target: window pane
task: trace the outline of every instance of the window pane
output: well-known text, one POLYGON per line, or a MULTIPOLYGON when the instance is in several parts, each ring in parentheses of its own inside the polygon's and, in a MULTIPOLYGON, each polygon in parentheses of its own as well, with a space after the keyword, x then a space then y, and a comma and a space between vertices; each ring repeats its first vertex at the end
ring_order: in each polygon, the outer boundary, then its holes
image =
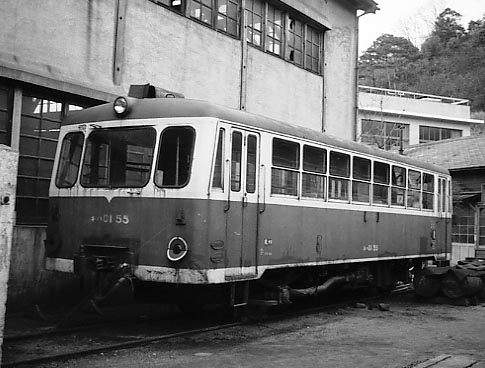
POLYGON ((330 177, 329 180, 329 198, 331 199, 335 199, 348 201, 349 197, 349 180, 345 179, 330 177))
POLYGON ((411 170, 409 170, 408 177, 408 188, 421 190, 421 173, 417 171, 411 170))
POLYGON ((233 132, 232 137, 231 160, 231 191, 240 191, 241 187, 242 153, 242 134, 239 132, 233 132))
POLYGON ((302 180, 302 197, 314 198, 325 199, 325 177, 321 175, 318 175, 303 173, 302 180))
POLYGON ((275 138, 273 140, 273 153, 272 159, 273 165, 278 166, 296 169, 299 169, 299 144, 297 143, 275 138))
POLYGON ((405 199, 405 189, 398 188, 394 188, 394 186, 391 191, 391 204, 393 205, 400 206, 404 206, 405 204, 404 197, 405 199))
POLYGON ((247 41, 252 44, 258 46, 262 46, 262 29, 263 5, 262 1, 258 0, 247 0, 245 13, 247 28, 247 41))
MULTIPOLYGON (((159 186, 168 187, 182 187, 188 183, 190 175, 195 137, 195 133, 191 127, 169 127, 164 130, 161 135, 157 166, 155 176, 155 184, 159 186)), ((143 158, 137 159, 145 165, 146 169, 143 174, 135 183, 138 186, 144 186, 149 176, 149 167, 151 166, 152 156, 153 142, 147 137, 144 142, 135 142, 140 146, 140 150, 143 149, 147 151, 143 158)), ((144 130, 146 136, 150 136, 152 132, 147 132, 148 128, 141 128, 140 133, 144 130)))
POLYGON ((56 178, 56 185, 59 187, 72 187, 76 181, 80 165, 81 155, 83 145, 84 137, 83 133, 79 132, 68 133, 63 140, 58 168, 56 178))
POLYGON ((357 181, 353 181, 352 184, 352 200, 356 202, 370 203, 370 183, 363 182, 357 181))
POLYGON ((421 205, 420 207, 421 200, 420 202, 420 191, 414 190, 408 190, 407 199, 407 207, 420 209, 421 205))
POLYGON ((220 129, 218 142, 214 167, 212 185, 213 188, 219 188, 224 189, 223 181, 224 177, 223 176, 224 160, 223 156, 224 148, 224 139, 225 133, 224 129, 220 129))
POLYGON ((424 209, 428 209, 432 210, 434 207, 434 195, 433 193, 429 193, 423 192, 422 197, 422 208, 424 209))
POLYGON ((298 194, 298 172, 280 169, 274 168, 272 170, 272 175, 271 194, 279 194, 295 196, 298 194))
POLYGON ((257 137, 253 135, 248 135, 247 140, 247 156, 246 179, 246 191, 249 193, 255 193, 256 187, 257 165, 257 137))
POLYGON ((190 0, 190 8, 189 12, 190 16, 203 22, 208 24, 212 24, 212 15, 213 7, 212 0, 190 0))
POLYGON ((13 99, 13 90, 5 86, 0 86, 0 144, 10 145, 11 119, 13 99))
POLYGON ((354 179, 370 181, 371 173, 371 162, 370 160, 358 157, 354 157, 353 160, 353 177, 354 179))
POLYGON ((425 173, 423 173, 423 191, 430 192, 434 192, 434 175, 425 173))
POLYGON ((389 187, 384 185, 380 185, 374 184, 373 187, 373 203, 376 204, 383 204, 388 205, 389 203, 389 187))
POLYGON ((305 145, 303 151, 303 170, 315 172, 320 173, 326 173, 326 150, 315 147, 305 145))
POLYGON ((387 164, 379 162, 374 162, 374 183, 385 184, 389 184, 389 174, 390 166, 387 164))
POLYGON ((330 154, 330 175, 333 175, 345 177, 350 177, 350 156, 346 154, 341 153, 332 151, 330 154))
MULTIPOLYGON (((155 141, 155 130, 151 128, 119 129, 112 129, 94 130, 88 137, 82 172, 81 185, 89 187, 143 187, 149 179, 155 141)), ((158 169, 158 175, 164 176, 164 180, 174 180, 170 176, 176 168, 180 169, 182 163, 172 164, 176 160, 174 156, 169 156, 170 149, 175 150, 172 146, 177 146, 180 152, 185 151, 180 147, 181 143, 180 138, 172 133, 170 143, 166 142, 167 138, 163 132, 158 169), (164 171, 166 175, 161 175, 164 171)))
POLYGON ((218 0, 217 28, 223 31, 235 36, 239 33, 237 31, 238 29, 237 25, 238 19, 237 14, 238 2, 237 0, 218 0))
POLYGON ((397 166, 393 166, 392 169, 392 184, 393 186, 404 187, 406 186, 406 172, 405 168, 397 166))
POLYGON ((281 55, 281 50, 283 27, 283 13, 278 9, 268 4, 267 24, 266 31, 266 50, 277 55, 281 55))

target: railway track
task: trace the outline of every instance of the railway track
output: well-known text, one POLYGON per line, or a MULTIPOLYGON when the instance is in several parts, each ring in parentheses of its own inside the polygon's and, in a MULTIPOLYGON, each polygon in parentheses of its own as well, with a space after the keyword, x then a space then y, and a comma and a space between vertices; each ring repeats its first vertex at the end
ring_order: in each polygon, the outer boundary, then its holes
MULTIPOLYGON (((133 348, 161 341, 170 341, 171 339, 189 337, 213 331, 222 330, 254 323, 268 322, 347 307, 358 302, 370 303, 382 297, 375 296, 347 299, 324 305, 317 305, 305 304, 296 309, 290 308, 276 313, 260 314, 255 319, 247 318, 237 320, 227 318, 223 321, 214 317, 199 319, 188 319, 183 316, 175 316, 155 318, 125 320, 64 329, 56 329, 35 333, 6 337, 3 346, 3 367, 33 366, 52 362, 68 360, 117 350, 133 348)), ((396 292, 407 292, 408 288, 402 288, 396 292)))

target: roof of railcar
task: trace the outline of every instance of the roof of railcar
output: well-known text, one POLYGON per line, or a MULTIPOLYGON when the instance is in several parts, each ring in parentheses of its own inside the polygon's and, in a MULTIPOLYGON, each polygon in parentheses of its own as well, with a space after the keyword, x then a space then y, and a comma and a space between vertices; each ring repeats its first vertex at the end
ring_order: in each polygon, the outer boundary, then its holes
POLYGON ((127 98, 130 107, 129 111, 122 119, 113 112, 113 104, 109 103, 79 111, 70 114, 62 124, 67 125, 86 123, 93 123, 105 121, 139 119, 198 117, 211 117, 227 121, 243 124, 261 129, 296 137, 362 153, 408 164, 432 171, 448 174, 448 170, 442 167, 409 158, 405 156, 374 148, 364 144, 343 139, 303 127, 287 124, 273 119, 229 108, 205 101, 177 98, 164 98, 142 99, 127 98))

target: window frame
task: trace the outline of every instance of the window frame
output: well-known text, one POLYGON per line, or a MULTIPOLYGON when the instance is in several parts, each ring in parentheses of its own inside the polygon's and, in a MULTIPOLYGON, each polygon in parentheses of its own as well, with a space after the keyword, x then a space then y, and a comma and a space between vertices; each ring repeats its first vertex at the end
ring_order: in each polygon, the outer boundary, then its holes
POLYGON ((329 156, 328 171, 328 200, 347 203, 351 203, 351 190, 350 186, 351 180, 351 157, 350 153, 343 152, 335 150, 330 150, 329 156), (342 176, 337 169, 336 172, 332 172, 332 169, 336 169, 338 165, 333 167, 332 166, 333 163, 332 156, 337 157, 334 155, 338 155, 346 161, 347 161, 347 167, 343 167, 342 176), (338 193, 342 193, 345 195, 332 196, 333 192, 333 187, 338 193), (346 186, 347 190, 341 190, 345 188, 346 186), (338 183, 346 184, 345 186, 338 183), (337 188, 335 188, 336 184, 337 188))
POLYGON ((155 146, 154 156, 156 155, 155 165, 154 170, 153 182, 157 188, 171 189, 180 189, 186 187, 190 182, 192 174, 193 168, 194 154, 197 137, 197 132, 192 126, 188 125, 174 125, 165 127, 160 133, 158 137, 158 145, 155 146), (168 130, 177 129, 182 128, 192 131, 192 144, 190 150, 191 155, 189 160, 190 162, 190 167, 188 171, 187 177, 184 183, 177 185, 165 185, 157 183, 157 174, 159 166, 162 146, 162 142, 163 134, 168 130))
POLYGON ((271 195, 279 195, 300 198, 300 193, 301 155, 301 146, 299 142, 274 136, 272 139, 271 158, 271 184, 270 191, 271 195), (293 152, 296 163, 292 166, 286 165, 281 161, 279 162, 275 162, 275 142, 282 143, 295 146, 296 152, 293 152), (284 174, 279 177, 279 181, 295 181, 296 185, 290 187, 280 186, 275 186, 275 177, 279 173, 284 174), (278 192, 274 190, 278 188, 278 192), (287 191, 289 193, 283 193, 287 191), (288 178, 284 177, 288 176, 288 178))

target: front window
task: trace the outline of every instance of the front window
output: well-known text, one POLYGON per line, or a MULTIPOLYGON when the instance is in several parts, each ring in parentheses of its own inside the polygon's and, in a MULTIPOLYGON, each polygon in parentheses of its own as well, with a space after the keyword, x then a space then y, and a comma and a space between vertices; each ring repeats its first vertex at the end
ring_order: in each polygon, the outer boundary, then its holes
POLYGON ((195 137, 195 133, 193 129, 189 127, 169 127, 162 132, 159 151, 158 160, 155 178, 155 185, 163 187, 181 187, 187 185, 190 175, 195 137))
POLYGON ((81 156, 84 139, 84 134, 81 132, 67 133, 62 143, 62 146, 56 178, 56 185, 60 188, 65 188, 72 187, 76 182, 81 160, 81 156))
POLYGON ((95 130, 88 136, 81 178, 81 184, 86 187, 143 187, 149 180, 152 161, 155 143, 156 133, 153 128, 143 127, 142 128, 102 129, 95 130))

